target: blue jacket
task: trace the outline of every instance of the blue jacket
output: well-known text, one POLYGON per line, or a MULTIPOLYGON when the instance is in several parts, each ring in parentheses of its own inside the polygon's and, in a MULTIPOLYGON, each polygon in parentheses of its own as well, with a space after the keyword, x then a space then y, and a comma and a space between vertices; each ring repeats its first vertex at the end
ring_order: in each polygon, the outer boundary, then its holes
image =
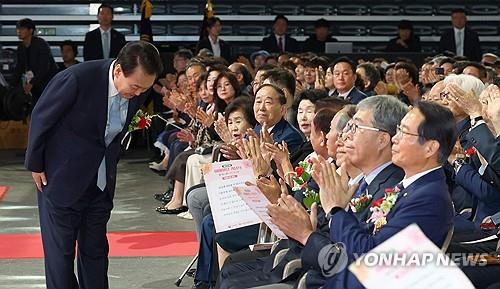
POLYGON ((348 95, 347 94, 346 100, 350 101, 353 104, 357 104, 362 100, 368 97, 367 96, 367 95, 355 87, 354 87, 348 95))
POLYGON ((40 98, 32 113, 28 144, 25 162, 25 167, 32 172, 45 172, 48 184, 42 191, 54 204, 62 206, 70 206, 75 203, 96 179, 97 172, 102 159, 106 156, 107 187, 108 193, 113 197, 115 188, 116 176, 116 166, 118 161, 120 149, 120 142, 126 132, 131 119, 144 101, 149 91, 130 100, 125 124, 121 133, 106 147, 104 137, 107 119, 108 93, 108 74, 112 60, 97 60, 83 63, 73 66, 57 74, 50 82, 40 98))
MULTIPOLYGON (((354 253, 366 253, 411 224, 416 223, 430 240, 438 246, 442 246, 448 232, 452 225, 454 213, 443 170, 439 169, 427 174, 418 179, 400 193, 395 205, 387 216, 387 224, 380 229, 376 234, 372 234, 373 226, 363 226, 352 213, 341 210, 332 216, 330 228, 330 242, 342 242, 345 246, 350 262, 354 261, 354 253)), ((357 279, 348 269, 345 268, 328 280, 325 288, 364 288, 357 279)), ((304 252, 313 244, 318 247, 321 242, 325 245, 325 241, 315 242, 319 234, 313 233, 308 240, 304 252)), ((320 273, 322 264, 317 264, 320 273)))

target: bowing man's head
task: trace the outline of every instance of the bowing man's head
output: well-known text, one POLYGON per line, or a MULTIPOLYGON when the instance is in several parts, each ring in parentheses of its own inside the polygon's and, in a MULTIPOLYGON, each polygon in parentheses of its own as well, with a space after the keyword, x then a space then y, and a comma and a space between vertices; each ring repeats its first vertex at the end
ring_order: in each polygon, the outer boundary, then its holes
POLYGON ((150 43, 143 41, 134 41, 126 44, 119 53, 115 62, 113 70, 113 78, 114 84, 121 96, 125 98, 130 99, 147 91, 153 84, 155 80, 163 71, 163 65, 158 51, 156 47, 150 43))

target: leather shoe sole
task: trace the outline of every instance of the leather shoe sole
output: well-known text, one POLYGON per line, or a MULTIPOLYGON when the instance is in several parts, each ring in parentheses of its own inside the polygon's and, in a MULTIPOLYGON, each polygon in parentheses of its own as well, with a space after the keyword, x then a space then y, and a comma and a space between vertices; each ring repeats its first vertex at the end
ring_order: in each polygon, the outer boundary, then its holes
POLYGON ((165 207, 161 206, 156 208, 156 211, 162 214, 178 214, 184 212, 185 212, 189 209, 185 206, 182 206, 178 208, 174 209, 166 209, 165 207))

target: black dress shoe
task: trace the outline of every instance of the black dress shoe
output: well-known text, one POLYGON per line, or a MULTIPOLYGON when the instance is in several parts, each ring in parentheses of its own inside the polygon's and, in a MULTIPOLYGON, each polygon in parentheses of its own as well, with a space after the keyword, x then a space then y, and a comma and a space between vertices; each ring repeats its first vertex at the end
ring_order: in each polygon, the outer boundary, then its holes
POLYGON ((161 206, 156 208, 156 211, 162 214, 177 214, 185 212, 189 209, 185 206, 182 206, 178 208, 174 209, 168 209, 163 206, 161 206))
POLYGON ((154 198, 159 201, 167 203, 170 202, 173 196, 173 192, 174 191, 170 190, 166 192, 161 194, 157 193, 158 194, 154 194, 154 198))

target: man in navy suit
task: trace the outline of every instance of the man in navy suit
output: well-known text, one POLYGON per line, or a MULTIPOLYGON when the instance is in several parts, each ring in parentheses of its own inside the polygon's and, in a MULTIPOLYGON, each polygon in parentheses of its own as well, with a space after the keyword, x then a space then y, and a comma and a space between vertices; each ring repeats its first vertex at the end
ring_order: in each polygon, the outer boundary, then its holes
POLYGON ((288 28, 288 18, 285 16, 280 14, 275 17, 273 24, 273 33, 267 37, 263 38, 261 45, 261 49, 266 51, 270 53, 278 53, 291 52, 296 53, 300 51, 300 46, 296 39, 291 37, 286 33, 288 28))
POLYGON ((121 33, 111 27, 113 16, 113 7, 107 4, 102 4, 98 9, 98 17, 99 27, 85 34, 83 53, 84 61, 101 59, 116 58, 116 57, 121 49, 126 43, 125 36, 121 33))
POLYGON ((457 8, 452 11, 451 16, 451 20, 453 27, 444 31, 441 37, 439 45, 439 52, 449 51, 454 53, 458 56, 465 56, 470 60, 480 62, 482 55, 479 38, 477 33, 466 26, 467 20, 465 10, 461 8, 457 8))
POLYGON ((341 57, 336 59, 331 63, 329 67, 332 72, 333 76, 333 81, 335 90, 331 91, 330 96, 333 96, 345 99, 349 101, 354 104, 360 103, 359 102, 368 96, 355 87, 355 82, 357 78, 356 69, 356 65, 352 61, 352 60, 346 57, 341 57))
POLYGON ((108 266, 108 244, 106 236, 106 227, 113 205, 116 177, 116 168, 119 156, 120 142, 124 135, 132 118, 146 98, 153 83, 163 68, 159 53, 154 46, 146 42, 131 42, 122 49, 116 60, 104 60, 92 61, 68 68, 56 75, 48 85, 33 111, 25 163, 26 168, 31 171, 37 188, 41 230, 45 259, 46 282, 48 289, 91 288, 108 288, 107 270, 108 266), (75 241, 78 241, 78 283, 74 274, 75 241))
MULTIPOLYGON (((343 266, 335 266, 340 256, 347 255, 348 262, 354 261, 354 254, 366 253, 412 223, 418 224, 428 238, 438 246, 442 246, 453 221, 453 209, 442 167, 453 148, 457 136, 452 112, 438 104, 426 102, 420 102, 403 118, 393 139, 392 161, 405 171, 405 178, 398 186, 400 191, 396 202, 386 216, 387 223, 380 227, 375 228, 373 222, 368 226, 359 223, 356 217, 345 209, 353 194, 355 188, 348 188, 346 176, 341 177, 335 173, 335 167, 323 160, 314 162, 314 176, 320 187, 321 203, 330 221, 330 236, 329 240, 312 230, 312 225, 309 229, 295 232, 289 228, 294 227, 297 219, 307 220, 307 214, 297 211, 292 198, 283 195, 281 206, 272 206, 268 209, 273 221, 290 237, 305 245, 302 257, 302 266, 313 268, 329 279, 323 288, 359 288, 363 287, 351 272, 343 266), (324 258, 318 258, 320 252, 326 253, 324 258), (299 217, 290 218, 291 214, 299 217)), ((340 169, 345 173, 345 167, 340 169)))

